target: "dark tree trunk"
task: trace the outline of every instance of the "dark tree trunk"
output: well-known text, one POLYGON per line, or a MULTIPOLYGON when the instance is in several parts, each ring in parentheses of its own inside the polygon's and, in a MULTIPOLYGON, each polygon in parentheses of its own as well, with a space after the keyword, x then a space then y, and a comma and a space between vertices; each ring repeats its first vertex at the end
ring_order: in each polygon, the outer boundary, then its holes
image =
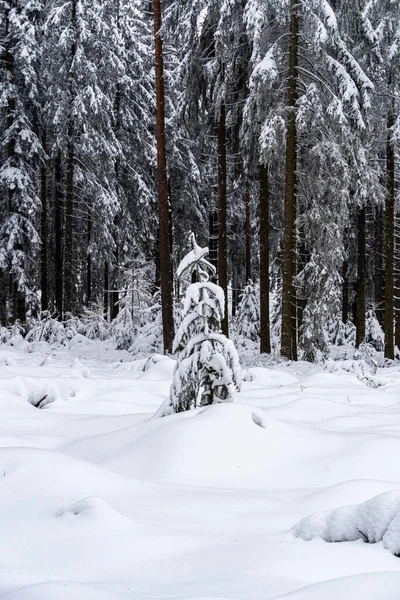
POLYGON ((172 352, 172 347, 174 336, 173 305, 173 286, 170 249, 171 245, 170 234, 167 169, 165 139, 165 100, 163 58, 163 46, 160 34, 161 24, 161 5, 160 0, 154 0, 154 24, 155 58, 156 104, 157 138, 157 160, 158 182, 159 208, 160 248, 160 273, 163 331, 164 353, 172 352))
POLYGON ((103 302, 103 307, 104 317, 107 321, 108 320, 109 310, 109 266, 107 260, 104 265, 104 279, 103 302))
POLYGON ((250 193, 248 189, 245 196, 246 210, 246 223, 245 227, 246 233, 246 283, 249 283, 251 279, 251 202, 250 193))
POLYGON ((296 120, 297 82, 298 46, 298 19, 297 8, 298 0, 291 0, 291 15, 290 36, 288 98, 288 107, 289 111, 287 131, 285 179, 284 228, 282 286, 282 318, 281 355, 289 359, 296 360, 297 356, 297 341, 294 279, 295 269, 295 237, 297 168, 297 135, 296 120))
POLYGON ((63 254, 62 249, 63 239, 62 241, 64 227, 63 226, 63 202, 61 184, 61 153, 58 151, 55 161, 55 176, 54 174, 55 186, 54 190, 55 196, 54 228, 55 234, 55 301, 58 318, 62 321, 63 313, 63 254))
POLYGON ((366 304, 366 207, 364 206, 359 209, 358 216, 358 247, 357 270, 357 287, 356 332, 356 347, 358 348, 361 343, 365 341, 365 326, 366 304))
MULTIPOLYGON (((41 311, 48 311, 49 299, 48 272, 48 246, 49 240, 47 190, 47 161, 44 161, 41 167, 41 311)), ((44 129, 42 136, 42 143, 45 154, 47 149, 46 136, 46 129, 44 129)))
POLYGON ((342 272, 342 277, 343 281, 342 286, 342 322, 347 323, 349 316, 349 292, 348 269, 348 263, 347 259, 343 261, 342 272))
POLYGON ((387 140, 386 171, 386 218, 385 222, 386 236, 386 258, 385 263, 386 267, 385 278, 385 356, 390 359, 394 359, 394 216, 395 194, 395 162, 394 145, 391 138, 394 121, 393 111, 389 110, 387 121, 387 140))
POLYGON ((221 323, 222 333, 228 337, 229 333, 228 294, 228 279, 227 256, 227 167, 226 144, 226 113, 225 104, 221 103, 218 132, 218 235, 218 284, 223 289, 225 298, 225 304, 224 317, 221 323))
POLYGON ((113 282, 111 296, 111 305, 110 309, 111 315, 111 320, 115 319, 119 313, 119 276, 118 278, 119 272, 119 255, 118 246, 116 242, 115 259, 115 263, 113 273, 113 282))
POLYGON ((379 205, 376 209, 375 222, 375 269, 374 286, 375 308, 377 318, 381 326, 384 327, 384 290, 385 286, 384 275, 384 246, 383 223, 383 218, 382 209, 379 205))
MULTIPOLYGON (((210 262, 215 268, 215 272, 218 273, 218 215, 217 211, 211 208, 209 215, 209 258, 210 262)), ((211 278, 215 284, 217 280, 216 277, 211 278)))
MULTIPOLYGON (((75 149, 75 130, 74 117, 71 111, 69 116, 68 129, 67 158, 67 184, 66 199, 65 222, 64 255, 64 311, 69 313, 73 312, 74 298, 73 257, 74 251, 73 245, 74 223, 74 193, 75 149)), ((71 65, 69 86, 71 109, 75 94, 73 66, 77 49, 77 45, 74 37, 71 47, 71 65)), ((76 27, 77 13, 76 0, 72 0, 71 7, 71 22, 73 29, 73 35, 76 36, 76 27)))
POLYGON ((89 309, 91 305, 92 293, 92 266, 90 244, 91 246, 92 226, 92 222, 90 208, 88 212, 87 233, 87 247, 88 245, 87 254, 87 291, 86 305, 89 309))
POLYGON ((268 169, 267 165, 262 165, 260 171, 260 188, 259 211, 260 229, 259 233, 260 255, 260 353, 271 353, 270 334, 270 323, 269 290, 270 286, 269 277, 269 192, 268 169))

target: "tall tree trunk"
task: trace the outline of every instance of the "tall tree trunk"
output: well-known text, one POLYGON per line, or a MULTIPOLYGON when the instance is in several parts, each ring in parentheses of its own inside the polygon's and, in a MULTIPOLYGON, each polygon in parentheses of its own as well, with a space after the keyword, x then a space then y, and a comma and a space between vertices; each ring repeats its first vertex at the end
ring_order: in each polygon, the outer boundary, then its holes
POLYGON ((289 55, 288 108, 289 112, 287 130, 286 153, 285 184, 284 225, 282 284, 282 318, 281 355, 294 361, 297 356, 297 343, 294 278, 295 270, 295 238, 297 167, 297 138, 296 115, 297 88, 298 42, 298 15, 297 10, 298 0, 291 0, 290 48, 289 55))
POLYGON ((394 216, 395 194, 395 160, 394 145, 392 139, 392 128, 394 124, 394 116, 392 108, 389 111, 387 121, 387 127, 386 182, 386 217, 385 221, 386 237, 385 251, 386 256, 385 289, 385 356, 390 359, 394 359, 394 216))
POLYGON ((62 320, 63 314, 63 253, 62 249, 63 241, 63 232, 64 228, 63 223, 63 201, 61 185, 61 154, 59 150, 56 156, 55 161, 55 171, 54 175, 55 185, 54 191, 55 195, 54 229, 55 233, 55 302, 58 315, 58 319, 62 320))
MULTIPOLYGON (((49 297, 48 274, 48 245, 49 241, 48 224, 47 184, 47 161, 43 161, 41 168, 41 311, 48 311, 49 297)), ((45 154, 47 149, 46 136, 46 129, 45 127, 42 136, 42 143, 45 154)))
POLYGON ((347 323, 349 316, 349 291, 348 268, 348 262, 346 258, 343 262, 342 271, 342 280, 343 278, 342 287, 342 322, 347 323))
POLYGON ((358 348, 361 343, 365 341, 365 326, 366 304, 366 208, 365 205, 359 209, 358 216, 358 247, 357 270, 357 293, 356 326, 356 347, 358 348))
POLYGON ((119 254, 118 245, 116 241, 115 259, 115 263, 113 271, 113 280, 111 296, 111 320, 113 320, 118 316, 119 312, 119 276, 118 278, 119 270, 119 254))
POLYGON ((384 250, 383 220, 382 207, 378 206, 375 213, 375 263, 374 290, 375 310, 377 318, 382 327, 384 327, 384 289, 385 285, 384 276, 384 262, 383 258, 384 250))
POLYGON ((246 234, 246 284, 251 280, 251 203, 250 192, 248 189, 245 196, 246 212, 246 222, 245 226, 246 234))
POLYGON ((87 282, 86 305, 89 309, 91 305, 92 293, 92 265, 90 245, 91 245, 92 227, 92 220, 91 218, 90 207, 88 211, 87 234, 87 247, 88 245, 87 254, 87 274, 86 272, 87 279, 86 284, 87 282))
POLYGON ((218 284, 223 289, 225 298, 225 304, 224 317, 221 323, 222 333, 228 337, 229 333, 228 294, 228 279, 227 256, 227 167, 226 144, 226 110, 224 102, 221 103, 218 132, 218 235, 218 284))
MULTIPOLYGON (((217 211, 211 207, 209 215, 209 258, 210 262, 215 268, 215 272, 218 273, 218 215, 217 211)), ((213 276, 212 280, 215 284, 217 282, 217 278, 213 276)))
POLYGON ((154 0, 154 25, 155 59, 156 105, 157 137, 157 160, 158 182, 159 211, 160 247, 160 276, 163 330, 164 353, 172 352, 172 347, 174 336, 173 305, 173 283, 171 265, 170 242, 170 234, 167 169, 165 139, 165 101, 163 55, 163 46, 160 34, 161 24, 161 5, 160 0, 154 0))
POLYGON ((104 281, 103 302, 103 307, 104 317, 107 321, 108 320, 109 308, 109 266, 107 260, 104 265, 104 281))
POLYGON ((260 171, 260 186, 259 209, 260 232, 259 230, 260 257, 259 261, 260 267, 260 353, 271 353, 270 334, 270 319, 269 296, 269 289, 270 285, 269 278, 269 190, 268 165, 262 165, 260 171))
POLYGON ((70 113, 68 119, 67 168, 67 185, 66 198, 64 252, 64 310, 71 313, 73 311, 74 299, 73 258, 74 250, 73 245, 74 223, 74 199, 75 143, 75 128, 74 117, 72 113, 72 106, 75 96, 75 91, 73 66, 77 51, 76 32, 77 11, 76 0, 72 0, 71 5, 71 22, 74 38, 71 45, 70 59, 71 61, 69 88, 70 113))

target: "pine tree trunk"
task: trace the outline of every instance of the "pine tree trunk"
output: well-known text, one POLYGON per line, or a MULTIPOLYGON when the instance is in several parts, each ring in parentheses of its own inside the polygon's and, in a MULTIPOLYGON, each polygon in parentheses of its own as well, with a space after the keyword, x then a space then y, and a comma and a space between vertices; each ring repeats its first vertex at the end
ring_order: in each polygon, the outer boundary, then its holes
POLYGON ((63 316, 63 254, 62 250, 63 240, 63 202, 61 184, 61 153, 58 151, 55 161, 55 167, 54 178, 55 186, 54 190, 55 196, 54 200, 55 204, 54 220, 55 242, 55 302, 58 315, 58 319, 62 320, 63 316))
MULTIPOLYGON (((74 214, 74 207, 75 145, 75 130, 74 117, 72 113, 72 105, 74 100, 75 92, 73 66, 77 50, 77 46, 75 38, 71 45, 71 63, 69 87, 69 100, 71 104, 68 126, 67 161, 67 182, 65 220, 64 259, 64 312, 72 313, 74 302, 73 256, 74 214)), ((73 30, 73 34, 76 35, 76 27, 77 13, 76 0, 72 0, 71 5, 71 23, 73 30)))
POLYGON ((269 278, 269 192, 268 169, 268 165, 262 165, 260 171, 260 184, 259 215, 260 229, 259 233, 260 255, 260 353, 271 353, 270 334, 270 322, 269 289, 270 285, 269 278))
POLYGON ((90 244, 91 246, 92 226, 92 220, 91 218, 90 207, 88 211, 87 234, 87 265, 86 272, 87 279, 86 284, 86 305, 89 309, 91 305, 92 295, 92 266, 90 244))
POLYGON ((246 210, 246 272, 246 283, 249 283, 251 280, 251 202, 250 193, 248 189, 245 196, 246 210))
POLYGON ((391 139, 394 120, 393 110, 389 110, 387 121, 387 140, 386 171, 386 217, 385 221, 386 237, 386 258, 385 263, 386 267, 385 278, 385 356, 390 359, 394 359, 394 216, 395 194, 395 161, 394 146, 391 139))
POLYGON ((282 285, 282 318, 281 355, 294 361, 297 356, 297 340, 295 302, 295 292, 293 279, 295 272, 295 231, 296 209, 297 134, 296 121, 297 82, 298 46, 298 19, 297 8, 298 0, 291 0, 291 15, 290 36, 288 98, 288 106, 289 112, 287 128, 286 155, 285 182, 284 226, 282 285))
POLYGON ((169 208, 165 137, 165 100, 163 58, 163 46, 160 34, 161 24, 161 5, 160 0, 154 0, 154 24, 155 58, 156 104, 157 138, 157 160, 158 182, 159 208, 160 250, 160 276, 163 330, 164 352, 171 353, 174 336, 173 305, 173 284, 171 268, 169 208))
POLYGON ((107 260, 104 265, 104 279, 103 302, 103 309, 104 317, 107 321, 108 320, 109 308, 109 266, 107 260))
POLYGON ((375 310, 377 318, 382 327, 384 327, 384 290, 385 286, 384 275, 384 244, 382 207, 376 207, 375 222, 375 267, 374 288, 375 310))
POLYGON ((113 280, 111 296, 111 320, 113 320, 118 316, 119 312, 119 288, 118 290, 119 283, 119 279, 118 275, 119 271, 119 254, 118 245, 116 242, 115 258, 115 262, 113 276, 113 280))
POLYGON ((349 316, 349 292, 348 269, 348 263, 347 259, 343 261, 342 272, 342 277, 343 281, 342 286, 342 322, 347 323, 349 316))
MULTIPOLYGON (((47 184, 47 162, 43 162, 41 169, 41 311, 48 311, 49 298, 48 275, 48 245, 49 241, 48 224, 47 184)), ((44 129, 42 136, 42 143, 45 154, 47 149, 46 136, 46 129, 44 129)))
MULTIPOLYGON (((211 264, 215 267, 216 273, 218 272, 218 212, 211 207, 209 215, 209 259, 211 264)), ((217 282, 217 278, 213 276, 212 280, 215 284, 217 282)))
POLYGON ((226 144, 226 111, 225 104, 221 103, 218 132, 218 226, 218 284, 223 289, 225 298, 225 306, 224 317, 221 323, 222 332, 227 338, 229 334, 228 293, 228 279, 227 256, 227 167, 226 144))
POLYGON ((357 271, 357 287, 356 332, 356 347, 358 348, 361 343, 365 341, 365 326, 366 304, 366 207, 364 206, 358 211, 358 248, 357 271))

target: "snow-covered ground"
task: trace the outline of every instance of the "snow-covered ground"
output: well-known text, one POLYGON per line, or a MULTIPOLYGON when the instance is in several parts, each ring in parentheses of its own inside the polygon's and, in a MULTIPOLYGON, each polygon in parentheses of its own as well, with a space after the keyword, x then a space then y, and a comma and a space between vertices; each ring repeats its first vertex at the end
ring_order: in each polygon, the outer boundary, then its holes
POLYGON ((392 545, 381 541, 367 545, 364 530, 357 539, 357 527, 389 527, 399 513, 400 493, 382 496, 383 500, 323 515, 317 513, 364 502, 389 491, 400 490, 400 366, 377 370, 377 374, 363 381, 358 368, 324 367, 302 363, 248 368, 237 402, 158 419, 152 416, 168 393, 174 362, 166 357, 132 362, 127 353, 118 353, 103 343, 94 343, 77 336, 69 349, 52 350, 46 343, 31 345, 20 340, 0 348, 0 598, 7 600, 96 600, 221 599, 265 600, 282 597, 294 600, 392 600, 400 598, 400 559, 393 554, 400 527, 390 529, 392 545), (353 531, 353 541, 336 544, 324 540, 347 539, 343 532, 353 531))

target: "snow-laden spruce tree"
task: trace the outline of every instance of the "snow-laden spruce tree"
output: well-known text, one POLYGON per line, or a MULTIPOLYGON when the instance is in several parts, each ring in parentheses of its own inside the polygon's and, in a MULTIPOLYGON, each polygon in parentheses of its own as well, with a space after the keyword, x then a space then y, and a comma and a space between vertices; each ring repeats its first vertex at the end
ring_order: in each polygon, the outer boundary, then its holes
POLYGON ((170 397, 160 408, 158 416, 162 416, 220 402, 232 401, 232 389, 240 390, 241 382, 241 373, 238 356, 233 343, 221 333, 221 322, 223 318, 225 301, 222 288, 208 280, 215 274, 215 268, 207 260, 208 248, 202 248, 197 245, 194 234, 190 235, 191 250, 183 259, 177 268, 177 275, 181 279, 188 274, 196 283, 191 283, 187 289, 183 305, 182 322, 175 335, 173 351, 178 355, 170 391, 170 397))
POLYGON ((260 322, 259 299, 259 286, 251 281, 243 289, 238 307, 236 318, 237 327, 236 327, 238 335, 251 340, 255 342, 259 342, 260 332, 260 322))

